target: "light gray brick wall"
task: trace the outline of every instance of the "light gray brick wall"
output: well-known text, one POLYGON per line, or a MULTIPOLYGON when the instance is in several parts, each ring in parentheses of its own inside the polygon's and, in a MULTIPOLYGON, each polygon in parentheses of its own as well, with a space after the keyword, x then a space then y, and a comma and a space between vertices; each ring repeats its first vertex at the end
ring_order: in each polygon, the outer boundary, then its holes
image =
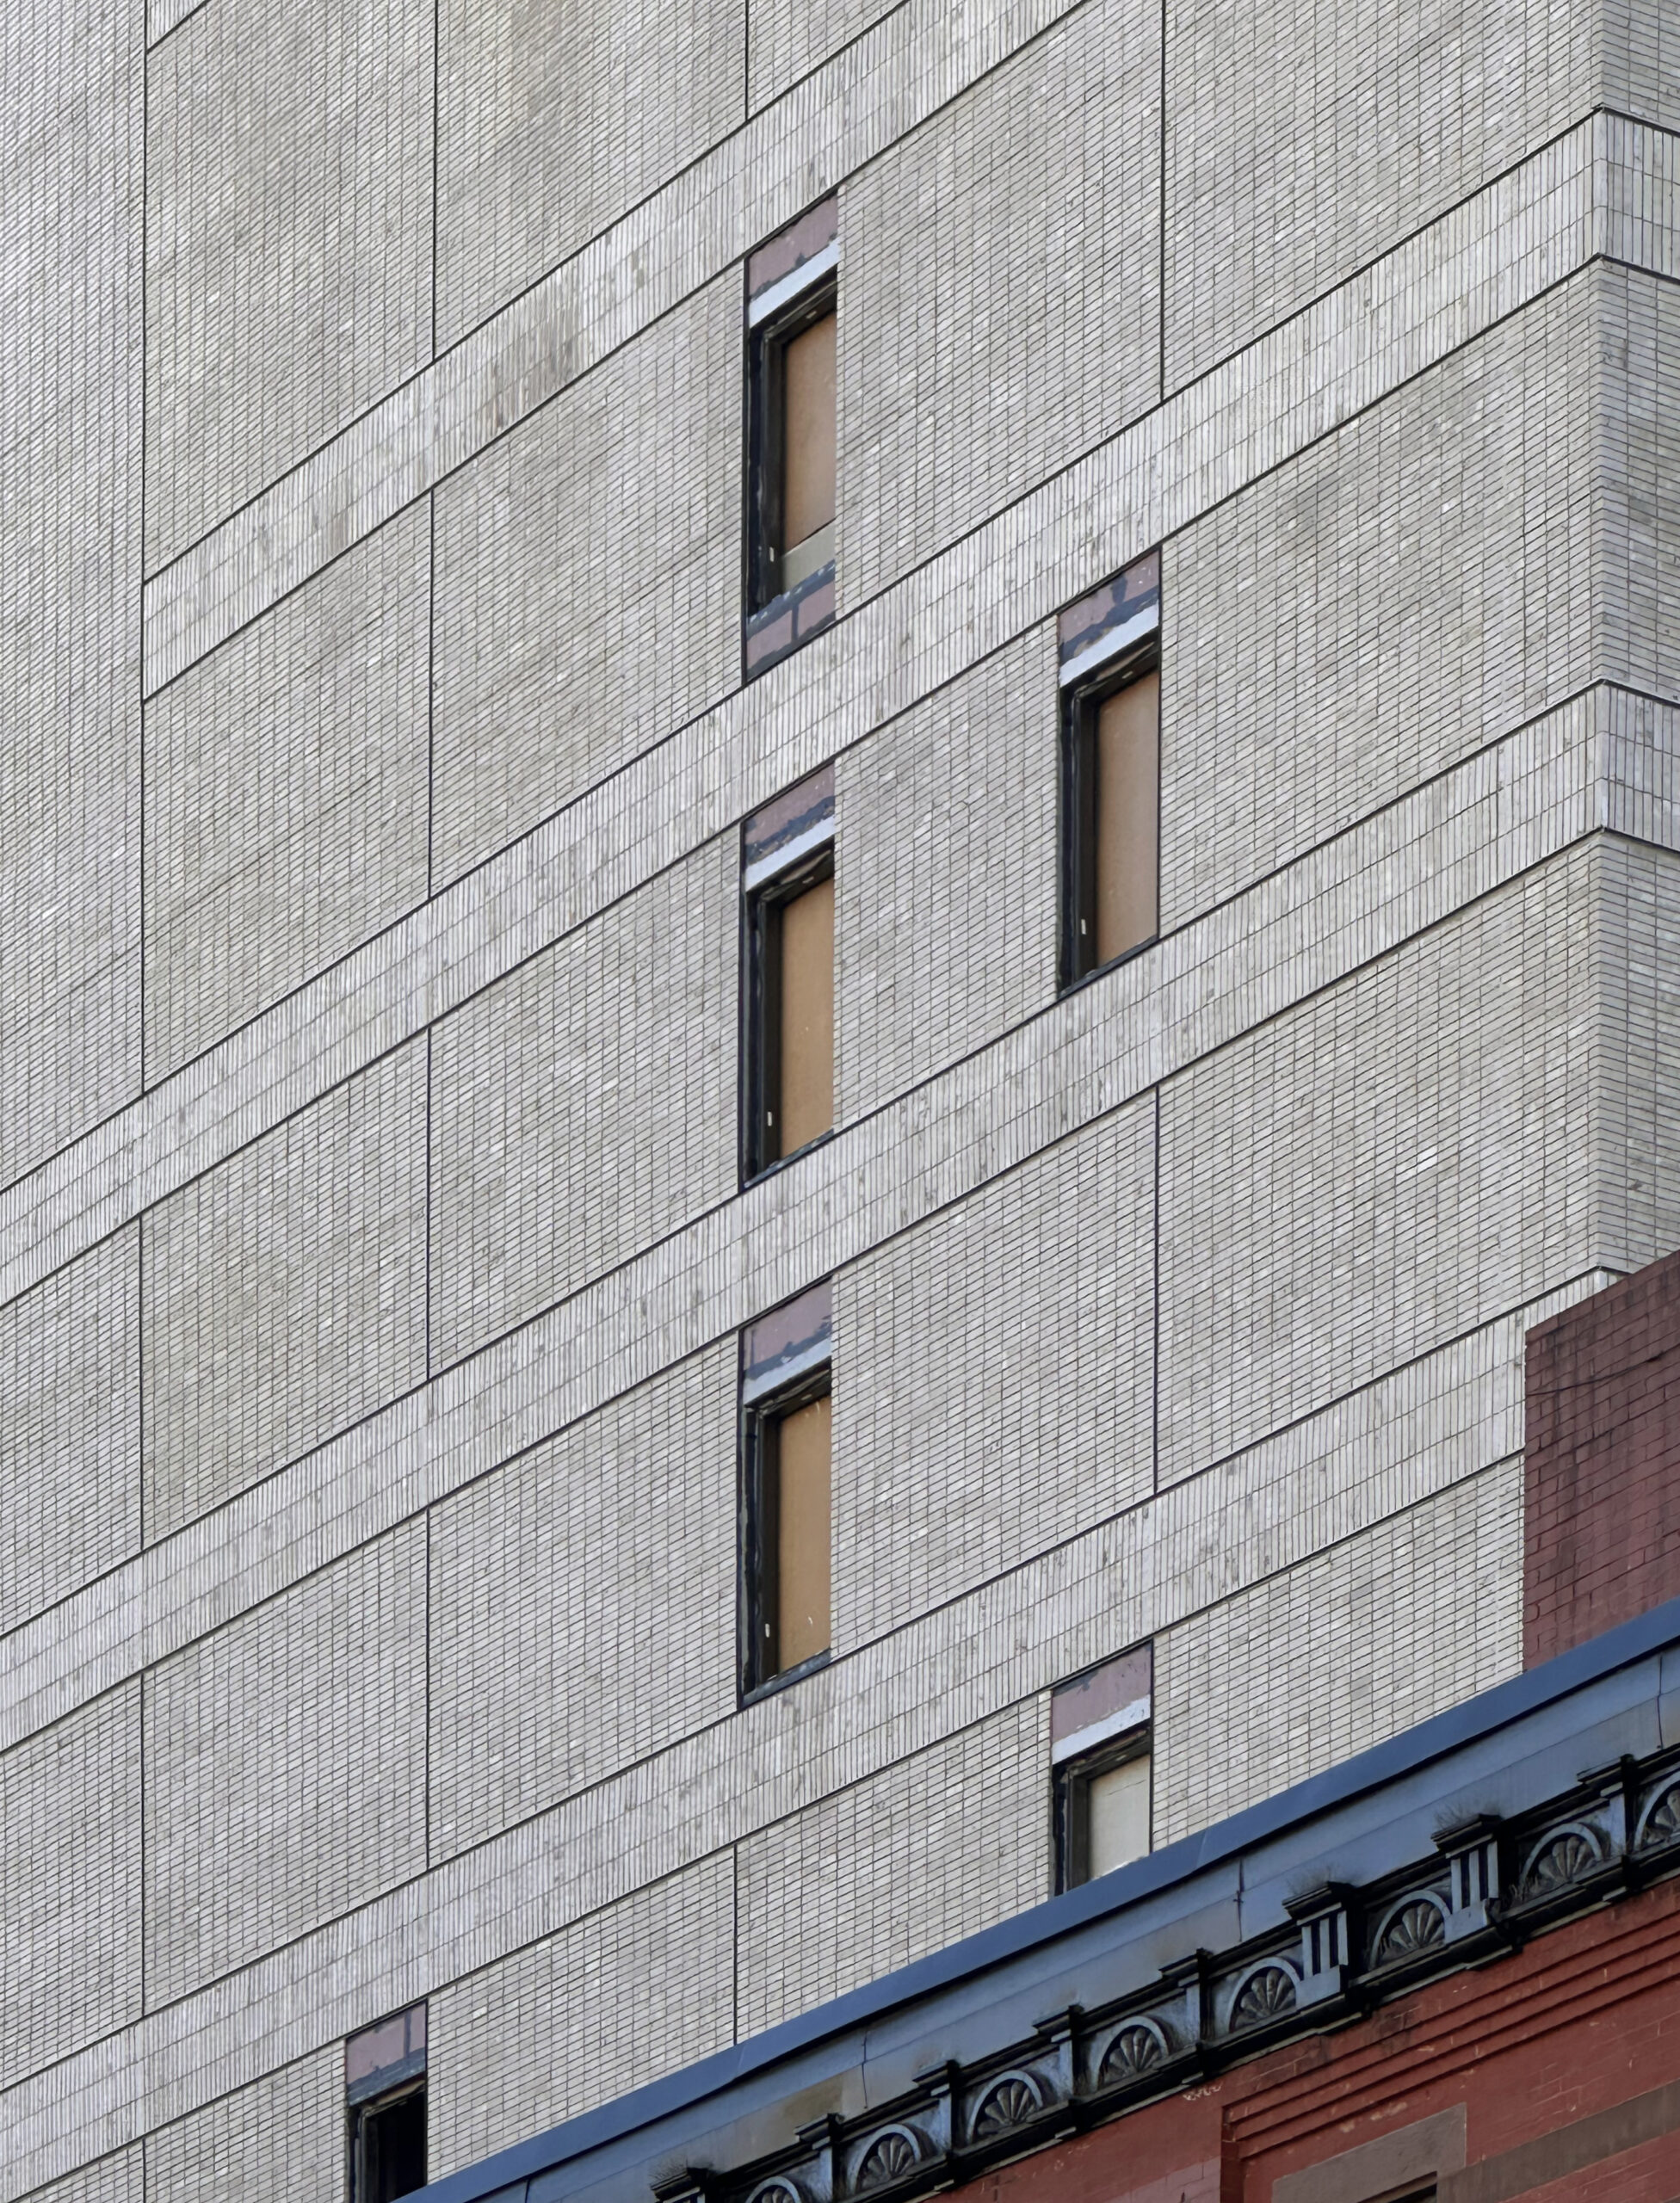
POLYGON ((1595 674, 1672 701, 1680 699, 1680 430, 1670 398, 1680 345, 1680 305, 1672 286, 1621 268, 1604 267, 1592 272, 1599 335, 1590 380, 1597 466, 1591 487, 1594 518, 1592 660, 1595 674))
POLYGON ((1680 1115, 1680 975, 1671 952, 1680 919, 1680 861, 1666 853, 1608 838, 1595 858, 1600 889, 1593 913, 1593 1049, 1597 1071, 1592 1148, 1598 1206, 1598 1259, 1620 1271, 1636 1268, 1680 1246, 1680 1144, 1674 1130, 1680 1115))
POLYGON ((747 0, 689 0, 681 8, 651 0, 613 6, 553 8, 522 0, 491 9, 470 0, 446 0, 439 15, 438 214, 438 338, 447 346, 625 214, 744 120, 747 0))
POLYGON ((256 12, 211 0, 155 47, 147 65, 146 561, 162 566, 416 370, 431 351, 433 8, 423 0, 281 0, 256 12))
POLYGON ((1165 1478, 1188 1473, 1589 1266, 1597 1203, 1587 1154, 1594 1116, 1591 916, 1597 883, 1590 844, 1507 888, 1208 1058, 1163 1090, 1160 1142, 1160 1462, 1165 1478))
POLYGON ((899 0, 830 0, 820 9, 812 8, 806 0, 753 0, 747 11, 748 105, 754 113, 779 98, 896 7, 899 0))
POLYGON ((6 1927, 0 1949, 0 2090, 52 2066, 81 2047, 132 2023, 140 2011, 141 1953, 139 1692, 132 1682, 0 1757, 0 1823, 6 1836, 0 1858, 0 1916, 6 1927))
POLYGON ((1156 1638, 1154 1839, 1158 1846, 1177 1840, 1335 1764, 1520 1671, 1522 1667, 1521 1460, 1494 1467, 1473 1481, 1315 1556, 1156 1638))
POLYGON ((204 539, 145 589, 148 1092, 139 1078, 139 19, 125 8, 0 35, 18 306, 1 326, 0 1176, 54 1158, 0 1200, 0 1502, 19 1533, 0 1563, 0 1797, 27 1937, 0 1989, 0 2194, 108 2203, 167 2196, 340 2193, 343 2033, 429 1993, 439 2170, 1019 1909, 1048 1887, 1047 1688, 1143 1635, 1160 1643, 1161 1834, 1198 1827, 1509 1672, 1516 1657, 1522 1325, 1680 1239, 1672 958, 1680 830, 1671 270, 1680 261, 1674 145, 1601 114, 1535 152, 1603 96, 1672 115, 1671 56, 1652 25, 1424 0, 1229 18, 1189 0, 1158 21, 1116 0, 702 1, 697 12, 445 3, 439 77, 418 0, 151 9, 148 476, 153 563, 204 539), (738 689, 741 253, 831 188, 843 201, 843 625, 764 682, 738 689), (1066 1004, 1053 1005, 1056 606, 1165 540, 1169 939, 1066 1004), (734 1712, 736 1325, 824 1273, 837 1274, 837 1658, 790 1693, 734 1712), (733 1197, 738 818, 833 756, 839 757, 839 1137, 768 1185, 733 1197), (1150 1484, 1158 1122, 1162 1483, 1150 1484), (479 332, 431 361, 435 98, 441 333, 479 332))
POLYGON ((0 1311, 0 1624, 1 1635, 130 1556, 139 1546, 139 1227, 128 1227, 0 1311))
POLYGON ((23 2203, 151 2203, 145 2192, 144 2157, 141 2148, 136 2145, 104 2158, 66 2179, 33 2191, 23 2203))
POLYGON ((346 2125, 343 2051, 336 2045, 214 2100, 196 2114, 158 2130, 145 2139, 145 2203, 340 2203, 346 2192, 346 2125))
POLYGON ((448 1857, 734 1712, 736 1683, 736 1355, 730 1341, 630 1393, 563 1436, 473 1484, 432 1515, 430 1742, 432 1844, 448 1857))
POLYGON ((853 1121, 1048 1006, 1056 991, 1059 728, 1053 634, 1039 628, 945 688, 837 760, 837 1101, 839 1122, 853 1121))
POLYGON ((146 1984, 149 2001, 162 2004, 290 1941, 423 1870, 425 1863, 426 1529, 417 1522, 374 1542, 152 1669, 146 1678, 146 1984))
POLYGON ((1439 0, 1264 0, 1234 15, 1217 0, 1173 0, 1168 10, 1165 259, 1168 389, 1177 388, 1293 313, 1407 233, 1434 219, 1578 119, 1590 105, 1597 9, 1495 0, 1474 7, 1439 0))
POLYGON ((1125 0, 1091 0, 862 171, 840 195, 838 584, 843 605, 861 603, 1146 410, 1158 394, 1159 15, 1125 0))
POLYGON ((729 2045, 734 2038, 734 1859, 726 1851, 454 1984, 433 2002, 429 2016, 429 2141, 433 2179, 729 2045))
POLYGON ((734 1192, 739 1160, 736 1114, 740 901, 738 845, 732 836, 712 843, 482 995, 435 1030, 432 1084, 434 1349, 443 1363, 470 1353, 734 1192))
POLYGON ((77 0, 74 6, 9 9, 0 27, 0 1184, 11 1181, 132 1098, 139 1084, 138 783, 141 494, 133 454, 142 412, 143 0, 77 0))
POLYGON ((893 1628, 1150 1496, 1153 1488, 1156 1108, 1147 1095, 892 1241, 837 1277, 833 1435, 835 1641, 841 1650, 893 1628))
POLYGON ((417 1046, 391 1057, 148 1213, 143 1229, 145 1530, 149 1540, 168 1534, 425 1376, 425 1048, 417 1046))
POLYGON ((1602 304, 1590 281, 1571 285, 1327 438, 1170 541, 1163 565, 1163 923, 1179 924, 1581 688, 1591 674, 1596 624, 1587 615, 1602 432, 1584 398, 1601 340, 1602 304))
POLYGON ((749 2036, 1040 1901, 1050 1890, 1046 1771, 1048 1756, 1047 1698, 1014 1706, 773 1825, 738 1848, 738 2032, 749 2036))
POLYGON ((429 782, 429 508, 417 504, 154 698, 146 708, 146 1053, 149 1075, 167 1074, 424 899, 427 886, 429 782))
POLYGON ((740 486, 741 293, 738 276, 713 283, 501 441, 439 491, 436 501, 434 878, 445 881, 491 855, 734 687, 739 680, 742 494, 740 486))

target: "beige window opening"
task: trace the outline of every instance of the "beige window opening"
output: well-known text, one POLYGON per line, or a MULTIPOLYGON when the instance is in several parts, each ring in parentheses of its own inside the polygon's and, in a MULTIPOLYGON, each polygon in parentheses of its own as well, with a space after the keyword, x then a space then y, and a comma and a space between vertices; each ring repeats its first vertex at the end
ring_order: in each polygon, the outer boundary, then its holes
POLYGON ((1153 671, 1132 681, 1102 700, 1096 708, 1094 805, 1094 965, 1106 964, 1155 935, 1158 926, 1158 811, 1160 676, 1153 671))
POLYGON ((1147 1854, 1151 1848, 1151 1759, 1146 1752, 1089 1777, 1084 1785, 1084 1842, 1087 1878, 1093 1879, 1147 1854))
POLYGON ((775 1011, 778 1066, 769 1108, 771 1159, 789 1156, 832 1128, 834 1119, 834 881, 831 873, 789 898, 780 909, 775 1011))
POLYGON ((793 589, 833 558, 837 472, 837 314, 831 310, 788 342, 783 355, 782 541, 778 546, 777 582, 781 591, 793 589))
POLYGON ((772 1620, 775 1638, 770 1673, 786 1672, 829 1649, 831 1640, 831 1398, 825 1393, 775 1418, 769 1431, 772 1459, 767 1465, 775 1479, 775 1586, 772 1620))

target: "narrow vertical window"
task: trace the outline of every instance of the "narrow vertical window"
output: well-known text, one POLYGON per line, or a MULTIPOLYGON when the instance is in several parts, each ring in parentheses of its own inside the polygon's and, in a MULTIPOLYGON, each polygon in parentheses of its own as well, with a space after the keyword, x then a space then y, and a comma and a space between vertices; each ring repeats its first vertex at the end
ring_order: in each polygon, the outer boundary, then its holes
POLYGON ((748 678, 764 670, 833 620, 835 606, 835 544, 837 489, 837 206, 831 198, 754 254, 748 263, 748 597, 744 639, 744 670, 748 678))
POLYGON ((802 1150, 832 1130, 834 1120, 834 968, 835 925, 833 777, 828 768, 747 820, 744 839, 744 1108, 743 1176, 750 1178, 802 1150))
POLYGON ((424 2187, 427 2178, 426 2070, 427 2009, 423 2002, 349 2038, 345 2047, 350 2203, 391 2203, 424 2187))
POLYGON ((1063 614, 1059 623, 1060 680, 1063 695, 1063 912, 1060 966, 1063 986, 1072 986, 1155 937, 1158 929, 1160 766, 1159 555, 1154 552, 1063 614))
POLYGON ((1152 1657, 1147 1645, 1117 1657, 1056 1688, 1052 1697, 1052 1760, 1059 1888, 1074 1887, 1146 1855, 1152 1847, 1152 1657))
POLYGON ((825 1283, 760 1319, 742 1336, 743 1541, 742 1685, 744 1697, 800 1675, 828 1656, 831 1633, 831 1293, 825 1283))

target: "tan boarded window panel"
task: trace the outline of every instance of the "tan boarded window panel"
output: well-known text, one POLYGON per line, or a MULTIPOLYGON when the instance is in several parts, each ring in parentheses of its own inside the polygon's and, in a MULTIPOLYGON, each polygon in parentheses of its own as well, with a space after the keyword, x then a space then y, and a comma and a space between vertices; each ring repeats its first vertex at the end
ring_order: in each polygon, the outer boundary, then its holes
POLYGON ((788 342, 784 359, 783 551, 792 550, 835 519, 837 496, 837 315, 831 312, 788 342))
POLYGON ((1096 740, 1096 961, 1103 964, 1154 935, 1158 923, 1158 869, 1159 673, 1151 673, 1128 683, 1102 700, 1097 709, 1096 740))
POLYGON ((1089 1778, 1085 1799, 1088 1877, 1095 1879, 1147 1854, 1151 1848, 1151 1759, 1146 1756, 1127 1760, 1089 1778))
POLYGON ((825 1394, 778 1418, 774 1433, 776 1489, 776 1669, 783 1672, 828 1649, 831 1637, 831 1398, 825 1394))
POLYGON ((780 1048, 780 1089, 775 1104, 776 1153, 789 1156, 833 1126, 834 884, 831 873, 791 898, 781 909, 777 1013, 780 1048))

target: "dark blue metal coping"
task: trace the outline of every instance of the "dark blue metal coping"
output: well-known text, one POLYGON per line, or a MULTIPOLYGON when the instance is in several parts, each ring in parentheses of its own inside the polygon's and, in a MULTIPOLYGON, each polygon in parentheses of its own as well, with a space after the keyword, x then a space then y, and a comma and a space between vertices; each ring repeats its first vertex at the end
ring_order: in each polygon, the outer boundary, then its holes
POLYGON ((812 2047, 990 1971, 1404 1776, 1672 1645, 1680 1645, 1679 1597, 1245 1811, 1097 1880, 1055 1898, 758 2035, 603 2104, 416 2192, 417 2203, 493 2203, 523 2182, 723 2093, 812 2047))

